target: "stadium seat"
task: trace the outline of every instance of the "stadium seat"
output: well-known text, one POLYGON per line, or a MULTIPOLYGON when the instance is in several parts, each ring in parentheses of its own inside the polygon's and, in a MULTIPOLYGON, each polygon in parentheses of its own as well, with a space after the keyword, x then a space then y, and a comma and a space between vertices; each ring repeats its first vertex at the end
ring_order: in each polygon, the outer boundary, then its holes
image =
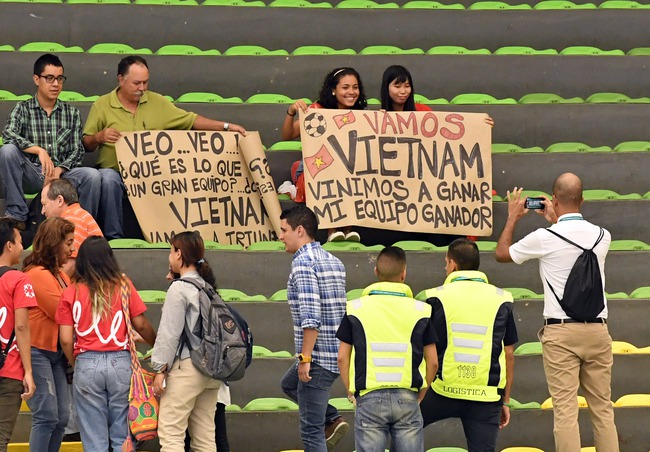
POLYGON ((436 46, 429 49, 426 53, 434 55, 489 55, 490 51, 484 48, 478 49, 468 49, 464 47, 460 46, 436 46))
POLYGON ((537 294, 531 290, 526 288, 520 288, 514 287, 512 288, 503 288, 512 294, 514 299, 538 299, 543 298, 543 295, 537 294))
MULTIPOLYGON (((422 54, 426 53, 420 48, 404 49, 394 46, 386 45, 376 45, 374 46, 369 46, 362 49, 359 53, 359 55, 397 55, 418 54, 422 54)), ((347 1, 349 0, 342 0, 347 1)))
POLYGON ((278 351, 274 352, 267 348, 262 346, 257 345, 253 345, 253 351, 252 353, 254 358, 290 358, 293 356, 290 352, 282 350, 283 351, 278 351))
POLYGON ((154 243, 148 243, 148 244, 147 248, 154 249, 170 249, 171 246, 170 243, 166 242, 156 242, 154 243))
POLYGON ((209 240, 205 240, 204 245, 206 250, 221 250, 240 251, 244 250, 244 246, 237 244, 224 244, 217 242, 209 240))
POLYGON ((273 144, 266 150, 271 151, 302 151, 302 145, 301 141, 281 141, 273 144))
POLYGON ((646 152, 650 151, 650 141, 625 141, 627 142, 622 142, 615 146, 613 149, 614 152, 646 152))
POLYGON ((280 398, 259 398, 251 401, 245 406, 242 409, 242 411, 298 411, 298 405, 294 402, 288 399, 280 398))
POLYGON ((396 3, 378 3, 374 1, 370 0, 344 0, 336 5, 336 8, 345 9, 385 9, 400 8, 396 3))
MULTIPOLYGON (((291 55, 299 56, 310 55, 355 55, 356 51, 350 48, 338 50, 332 48, 327 46, 313 45, 311 46, 302 46, 297 48, 291 52, 291 55)), ((272 3, 275 3, 281 0, 276 0, 272 3)), ((268 5, 272 7, 272 4, 268 5)), ((285 0, 290 1, 292 0, 285 0)))
POLYGON ((269 50, 261 46, 251 45, 240 45, 238 46, 233 46, 227 49, 223 54, 225 56, 269 56, 288 55, 287 51, 282 49, 274 50, 269 50))
POLYGON ((567 0, 545 0, 547 1, 542 1, 535 4, 534 9, 539 10, 546 10, 569 9, 596 9, 595 4, 591 3, 577 4, 567 0))
POLYGON ((62 0, 0 0, 0 3, 51 3, 62 3, 62 0))
POLYGON ((607 299, 627 299, 630 297, 624 292, 618 292, 610 293, 606 292, 605 294, 607 299))
POLYGON ((329 400, 329 404, 335 407, 337 410, 342 411, 354 411, 355 409, 355 405, 346 398, 348 397, 342 397, 338 398, 333 398, 329 400))
POLYGON ((608 0, 601 3, 598 7, 602 9, 647 9, 648 6, 635 1, 625 0, 608 0))
POLYGON ((627 55, 634 56, 646 56, 650 55, 650 47, 636 47, 638 48, 634 48, 629 51, 628 51, 627 55))
MULTIPOLYGON (((614 49, 616 50, 603 50, 595 47, 589 46, 572 46, 564 49, 559 53, 562 55, 592 55, 607 56, 611 56, 626 55, 622 50, 614 49)), ((582 9, 590 9, 582 6, 591 5, 595 7, 593 4, 586 4, 580 5, 582 9)))
MULTIPOLYGON (((558 54, 557 50, 553 49, 538 50, 531 47, 525 46, 506 46, 496 49, 493 55, 556 55, 558 54)), ((529 6, 528 10, 530 8, 529 4, 525 6, 529 6)), ((518 6, 524 6, 523 4, 518 6)))
POLYGON ((613 240, 610 245, 610 251, 645 251, 650 250, 650 246, 644 242, 639 240, 613 240))
POLYGON ((235 289, 220 289, 216 290, 220 296, 224 301, 228 302, 267 301, 267 298, 263 295, 248 295, 242 291, 235 289))
POLYGON ((613 150, 607 146, 592 147, 584 143, 576 142, 561 142, 559 143, 555 143, 546 148, 546 152, 553 153, 581 153, 604 152, 610 152, 613 150))
POLYGON ((331 4, 327 2, 319 2, 313 3, 307 0, 274 0, 267 6, 272 7, 281 7, 304 8, 332 8, 331 4))
POLYGON ((564 98, 556 94, 550 93, 531 93, 521 97, 518 102, 520 104, 556 104, 579 103, 584 103, 584 99, 578 97, 568 98, 564 98))
POLYGON ((139 360, 146 360, 150 359, 154 349, 152 348, 150 348, 144 353, 137 351, 136 352, 137 355, 139 360))
POLYGON ((500 1, 480 1, 470 5, 468 9, 473 10, 531 10, 532 8, 529 4, 521 4, 513 5, 500 1))
POLYGON ((165 301, 166 297, 166 291, 160 290, 138 290, 138 294, 145 303, 161 303, 165 301))
POLYGON ((113 239, 109 241, 109 246, 114 249, 131 249, 148 248, 149 244, 145 240, 139 239, 124 238, 120 239, 113 239))
POLYGON ((479 251, 486 252, 492 252, 496 250, 497 242, 493 241, 489 241, 479 240, 475 242, 479 250, 479 251))
POLYGON ((620 397, 614 404, 615 407, 650 407, 650 394, 628 394, 620 397))
POLYGON ((413 0, 404 4, 401 8, 408 9, 442 9, 457 10, 461 10, 465 9, 465 6, 461 4, 446 4, 435 1, 423 0, 413 0))
POLYGON ((646 192, 643 196, 643 199, 650 199, 650 191, 646 192))
POLYGON ((66 102, 85 102, 90 100, 87 97, 80 93, 73 91, 61 91, 60 96, 59 94, 59 99, 66 102))
POLYGON ((636 289, 629 294, 630 298, 641 299, 650 299, 650 286, 643 286, 645 287, 640 287, 636 289))
POLYGON ((632 344, 628 342, 620 341, 612 341, 612 350, 613 354, 636 354, 638 349, 632 344))
POLYGON ((399 247, 406 251, 438 251, 438 247, 437 247, 429 242, 423 241, 409 240, 411 241, 400 241, 393 243, 393 246, 399 247))
POLYGON ((225 98, 219 95, 214 93, 204 92, 189 92, 182 95, 176 99, 176 103, 243 103, 242 99, 238 97, 225 98))
POLYGON ((248 246, 247 251, 285 251, 285 246, 283 242, 279 241, 262 241, 256 242, 248 246))
POLYGON ((358 288, 356 289, 352 289, 347 292, 346 295, 347 300, 351 300, 356 299, 361 297, 363 292, 366 289, 362 288, 358 288))
POLYGON ((519 356, 532 355, 542 355, 542 346, 541 342, 528 342, 520 345, 516 348, 514 354, 519 356))
POLYGON ((285 95, 281 94, 263 93, 259 93, 261 94, 256 94, 248 98, 244 103, 253 104, 293 104, 294 100, 285 95))
POLYGON ((239 405, 235 404, 229 404, 231 405, 227 405, 225 409, 226 412, 238 412, 242 411, 242 409, 239 405))
POLYGON ((583 190, 583 196, 585 200, 633 200, 642 199, 641 195, 636 193, 624 194, 620 194, 612 190, 602 189, 591 189, 587 190, 583 190))
POLYGON ((281 289, 277 291, 270 297, 269 296, 269 301, 287 301, 287 289, 281 289))
POLYGON ((195 0, 135 0, 133 4, 142 5, 162 5, 183 6, 198 6, 198 2, 195 0))
POLYGON ((450 102, 451 104, 460 105, 487 104, 517 104, 516 100, 511 98, 499 99, 487 94, 473 93, 465 93, 455 96, 450 102))
POLYGON ((366 246, 359 242, 345 241, 339 242, 327 242, 322 245, 324 249, 330 252, 343 251, 379 251, 385 247, 382 245, 366 246))
POLYGON ((87 53, 98 54, 121 54, 125 55, 142 54, 150 55, 154 53, 148 48, 135 49, 127 44, 117 43, 100 43, 94 45, 86 51, 87 53))
POLYGON ((528 148, 523 148, 517 145, 513 144, 497 143, 492 143, 492 154, 513 153, 542 153, 545 151, 540 147, 536 146, 528 148))
POLYGON ((544 452, 543 450, 538 448, 532 447, 509 447, 505 449, 500 450, 502 451, 500 452, 544 452))
POLYGON ((201 6, 225 6, 248 7, 265 7, 266 5, 263 1, 259 0, 248 1, 244 0, 204 0, 201 6))
MULTIPOLYGON (((541 405, 542 410, 543 409, 552 409, 553 407, 552 398, 550 397, 544 401, 541 405)), ((586 400, 584 396, 577 396, 577 400, 579 408, 586 408, 588 405, 586 400)))
POLYGON ((13 102, 22 100, 26 100, 32 97, 32 96, 27 94, 23 95, 16 95, 6 90, 0 90, 0 101, 9 101, 13 102))
POLYGON ((546 197, 547 199, 551 199, 551 196, 546 193, 542 191, 530 190, 523 190, 521 194, 522 198, 529 197, 546 197))
POLYGON ((18 51, 22 52, 59 53, 83 53, 83 49, 78 46, 73 46, 67 47, 61 44, 53 42, 32 42, 24 45, 18 48, 18 51))
POLYGON ((537 402, 529 402, 523 403, 516 400, 512 398, 510 398, 510 404, 509 402, 510 408, 513 410, 524 409, 540 409, 542 405, 537 402))
POLYGON ((0 52, 11 52, 15 51, 15 48, 13 46, 9 45, 0 45, 0 52))
POLYGON ((646 97, 636 98, 630 98, 629 96, 619 93, 604 93, 595 93, 589 96, 586 100, 587 103, 650 103, 650 98, 646 97))
POLYGON ((67 0, 66 3, 71 4, 131 4, 131 0, 67 0))
POLYGON ((183 45, 169 44, 171 45, 166 45, 158 49, 155 53, 157 55, 170 55, 193 56, 217 56, 222 53, 215 49, 206 50, 202 50, 194 46, 188 45, 183 45))

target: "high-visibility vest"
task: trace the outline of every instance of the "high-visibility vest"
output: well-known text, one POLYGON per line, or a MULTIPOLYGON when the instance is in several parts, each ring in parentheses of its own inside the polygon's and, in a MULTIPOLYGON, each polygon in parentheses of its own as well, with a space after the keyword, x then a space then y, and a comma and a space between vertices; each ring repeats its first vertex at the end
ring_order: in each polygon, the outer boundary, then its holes
POLYGON ((422 338, 431 316, 431 305, 412 299, 412 293, 409 287, 402 283, 380 282, 367 287, 359 299, 347 301, 347 314, 353 329, 353 352, 350 369, 350 391, 363 395, 372 390, 391 388, 404 388, 418 391, 426 386, 422 338))
POLYGON ((503 340, 508 319, 513 307, 513 298, 511 294, 488 283, 486 275, 478 271, 458 271, 450 274, 442 287, 426 290, 427 299, 434 297, 440 300, 443 312, 439 313, 435 312, 438 304, 434 305, 434 317, 444 316, 447 333, 447 344, 445 350, 438 346, 439 369, 432 386, 435 392, 446 397, 476 401, 498 401, 501 397, 506 384, 506 370, 503 340))

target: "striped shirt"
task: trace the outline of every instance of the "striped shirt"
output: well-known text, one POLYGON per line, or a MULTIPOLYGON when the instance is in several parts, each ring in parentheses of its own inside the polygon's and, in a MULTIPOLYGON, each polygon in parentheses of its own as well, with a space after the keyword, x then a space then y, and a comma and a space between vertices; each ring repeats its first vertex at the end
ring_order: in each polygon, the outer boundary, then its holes
POLYGON ((76 258, 81 244, 90 236, 103 236, 103 233, 90 213, 89 213, 81 207, 79 203, 75 203, 68 206, 62 213, 61 217, 72 222, 75 226, 74 237, 74 250, 72 254, 72 258, 76 258))
POLYGON ((287 285, 287 296, 292 316, 296 353, 301 353, 303 340, 303 328, 318 329, 318 337, 312 353, 313 362, 334 373, 339 373, 337 362, 339 344, 336 333, 346 310, 346 275, 344 265, 339 259, 323 249, 319 242, 310 242, 302 247, 294 254, 289 279, 287 285))
MULTIPOLYGON (((82 141, 82 131, 80 114, 78 109, 58 99, 50 116, 40 105, 35 97, 27 100, 19 102, 12 110, 2 135, 4 144, 12 144, 22 150, 35 146, 39 146, 47 151, 52 160, 55 167, 61 167, 67 170, 81 166, 84 153, 82 141)), ((35 164, 40 164, 38 156, 33 154, 26 154, 27 158, 35 164)))

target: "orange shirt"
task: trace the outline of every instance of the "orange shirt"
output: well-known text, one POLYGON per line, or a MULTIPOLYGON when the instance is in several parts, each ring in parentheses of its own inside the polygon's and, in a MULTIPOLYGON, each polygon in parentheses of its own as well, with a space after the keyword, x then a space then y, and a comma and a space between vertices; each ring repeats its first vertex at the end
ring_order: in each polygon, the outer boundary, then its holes
POLYGON ((64 288, 70 285, 70 279, 62 270, 59 274, 65 286, 63 288, 56 277, 42 266, 36 266, 25 271, 32 283, 38 306, 29 310, 29 315, 31 342, 32 346, 44 350, 53 351, 57 351, 58 335, 58 325, 55 320, 56 311, 64 288))
POLYGON ((102 232, 92 215, 82 208, 78 202, 67 207, 62 213, 61 217, 70 221, 75 224, 74 239, 74 251, 72 254, 72 258, 76 258, 79 248, 85 239, 91 236, 103 236, 102 232))

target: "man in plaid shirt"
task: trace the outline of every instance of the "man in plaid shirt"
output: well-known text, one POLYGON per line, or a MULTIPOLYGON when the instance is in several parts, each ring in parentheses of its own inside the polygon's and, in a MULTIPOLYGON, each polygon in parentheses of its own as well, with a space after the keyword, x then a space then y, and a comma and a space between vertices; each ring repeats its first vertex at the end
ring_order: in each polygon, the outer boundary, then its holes
POLYGON ((82 128, 80 115, 78 109, 58 99, 66 79, 63 66, 59 58, 51 54, 45 54, 38 58, 34 65, 33 80, 37 88, 36 96, 18 103, 12 110, 2 135, 4 144, 0 149, 0 174, 5 185, 6 215, 24 224, 28 214, 28 209, 23 192, 34 193, 40 191, 45 183, 60 178, 65 178, 73 184, 79 193, 81 206, 97 218, 101 187, 101 177, 95 168, 81 167, 84 150, 82 142, 82 128))
POLYGON ((281 384, 283 391, 299 404, 300 432, 306 452, 324 452, 334 447, 349 427, 334 407, 328 404, 331 386, 339 374, 337 359, 339 344, 336 334, 346 308, 346 279, 345 268, 339 259, 323 249, 315 239, 317 228, 317 218, 309 208, 301 204, 282 212, 280 240, 284 242, 286 251, 294 254, 287 287, 287 296, 292 316, 297 360, 283 377, 281 384))

